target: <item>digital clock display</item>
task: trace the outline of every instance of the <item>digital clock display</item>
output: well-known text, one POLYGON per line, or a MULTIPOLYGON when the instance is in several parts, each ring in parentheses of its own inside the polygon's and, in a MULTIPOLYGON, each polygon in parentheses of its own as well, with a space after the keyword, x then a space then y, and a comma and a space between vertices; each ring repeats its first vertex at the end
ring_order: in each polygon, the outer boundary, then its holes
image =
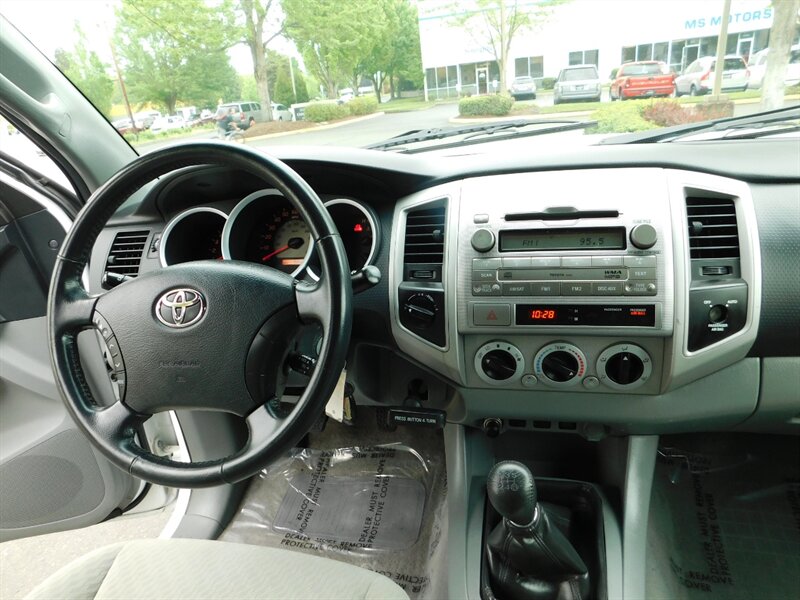
POLYGON ((530 310, 529 317, 530 319, 536 321, 544 321, 553 320, 557 319, 557 311, 553 309, 537 309, 530 310))
POLYGON ((556 250, 560 251, 601 249, 606 250, 625 249, 625 227, 609 227, 607 228, 582 228, 578 229, 568 228, 561 229, 555 228, 520 230, 508 230, 500 232, 500 252, 529 251, 543 251, 556 250))

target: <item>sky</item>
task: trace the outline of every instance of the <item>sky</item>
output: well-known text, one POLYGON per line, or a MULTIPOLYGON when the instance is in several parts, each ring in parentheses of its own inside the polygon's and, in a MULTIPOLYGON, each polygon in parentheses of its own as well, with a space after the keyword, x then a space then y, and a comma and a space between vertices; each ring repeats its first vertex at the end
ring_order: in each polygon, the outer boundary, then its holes
MULTIPOLYGON (((75 39, 73 23, 79 21, 89 40, 90 49, 96 52, 105 63, 111 64, 110 48, 107 40, 114 24, 113 6, 117 3, 112 0, 0 0, 0 12, 41 50, 52 61, 57 48, 72 48, 75 39)), ((252 74, 252 62, 249 49, 242 44, 228 50, 232 65, 239 74, 252 74)), ((284 54, 297 57, 297 53, 292 42, 278 37, 270 44, 270 48, 284 54)))

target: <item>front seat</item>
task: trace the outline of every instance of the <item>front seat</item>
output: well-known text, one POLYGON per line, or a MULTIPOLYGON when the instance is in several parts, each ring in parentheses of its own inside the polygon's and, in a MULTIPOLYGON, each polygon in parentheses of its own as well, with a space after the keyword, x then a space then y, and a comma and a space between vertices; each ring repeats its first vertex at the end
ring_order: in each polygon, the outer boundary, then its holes
POLYGON ((344 600, 408 600, 406 593, 387 577, 362 568, 325 558, 279 549, 216 541, 184 539, 134 541, 103 547, 65 566, 38 586, 26 597, 30 600, 158 599, 255 599, 296 600, 312 598, 344 600))

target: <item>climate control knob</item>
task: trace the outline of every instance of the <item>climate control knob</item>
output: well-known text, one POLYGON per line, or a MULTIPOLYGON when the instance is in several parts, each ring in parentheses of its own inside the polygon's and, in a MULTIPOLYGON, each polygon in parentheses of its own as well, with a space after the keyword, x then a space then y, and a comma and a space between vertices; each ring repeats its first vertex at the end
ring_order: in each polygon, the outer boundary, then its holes
POLYGON ((474 364, 476 372, 484 382, 494 385, 502 385, 518 380, 524 369, 524 357, 517 347, 509 343, 501 341, 493 341, 482 346, 476 353, 474 364))
POLYGON ((646 351, 640 347, 632 344, 618 344, 603 351, 599 356, 597 362, 597 370, 600 381, 609 387, 620 390, 627 390, 634 389, 644 384, 649 378, 652 372, 652 363, 650 357, 646 351))
POLYGON ((577 347, 569 343, 555 342, 539 350, 534 359, 534 371, 537 377, 545 384, 552 387, 568 387, 576 384, 586 374, 586 358, 582 351, 577 347))

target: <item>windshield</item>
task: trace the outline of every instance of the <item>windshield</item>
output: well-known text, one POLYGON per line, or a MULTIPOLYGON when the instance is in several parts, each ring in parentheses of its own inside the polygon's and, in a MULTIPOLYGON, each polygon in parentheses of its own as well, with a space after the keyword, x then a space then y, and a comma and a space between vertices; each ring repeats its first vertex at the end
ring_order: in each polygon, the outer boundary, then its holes
MULTIPOLYGON (((572 130, 571 139, 594 144, 613 135, 746 115, 799 104, 798 31, 776 26, 796 17, 783 15, 784 4, 765 0, 733 0, 726 38, 720 38, 723 0, 702 2, 591 0, 77 0, 3 0, 0 12, 38 47, 84 94, 139 154, 182 141, 212 138, 246 143, 260 149, 275 145, 325 145, 384 148, 383 141, 407 134, 515 119, 563 121, 563 116, 592 125, 572 130), (764 55, 779 40, 782 52, 771 52, 759 68, 746 69, 749 59, 764 55), (707 70, 719 50, 726 54, 723 76, 707 70), (668 75, 645 78, 626 88, 621 75, 668 75), (767 76, 768 69, 777 69, 779 77, 767 76)), ((528 137, 524 143, 543 144, 543 137, 528 137)), ((556 128, 544 138, 568 135, 556 128)), ((481 152, 479 143, 468 151, 481 152)))

